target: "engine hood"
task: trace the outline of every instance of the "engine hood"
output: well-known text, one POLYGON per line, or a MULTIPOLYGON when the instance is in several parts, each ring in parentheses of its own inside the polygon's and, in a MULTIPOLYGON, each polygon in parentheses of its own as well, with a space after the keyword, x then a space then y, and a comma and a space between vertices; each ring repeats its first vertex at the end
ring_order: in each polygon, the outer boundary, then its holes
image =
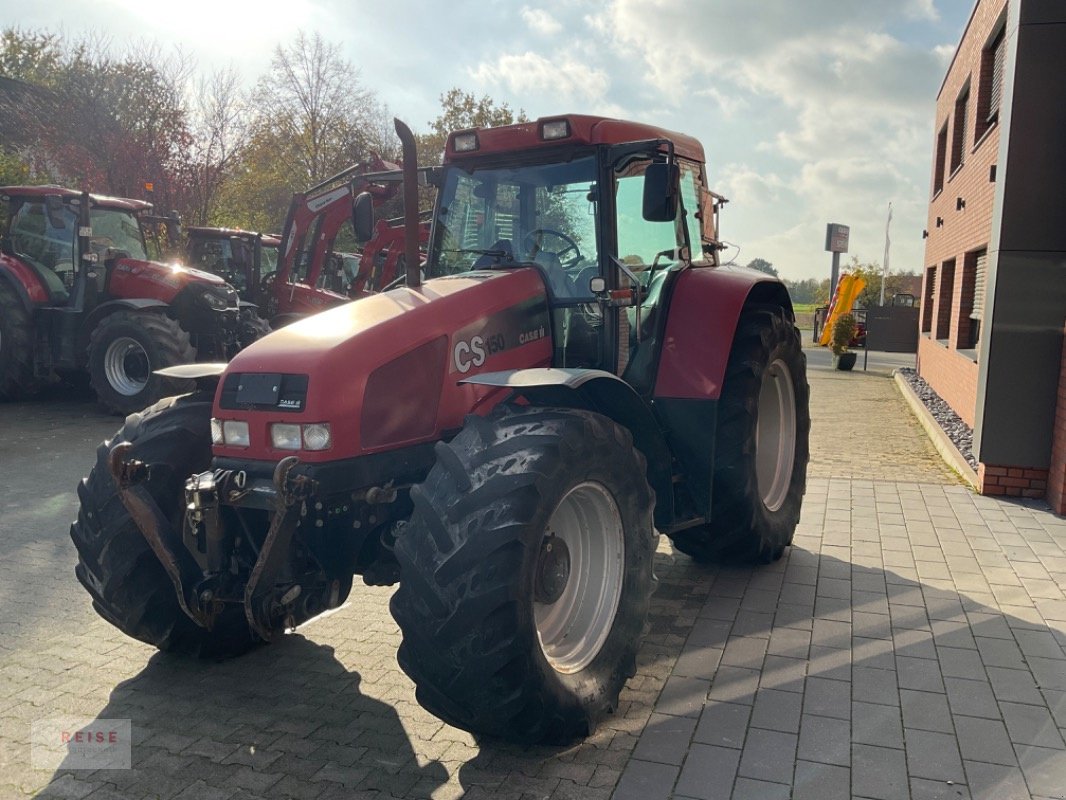
POLYGON ((277 459, 290 453, 269 446, 269 422, 330 422, 334 443, 330 451, 300 453, 301 460, 318 461, 332 460, 439 437, 441 431, 460 426, 463 418, 493 389, 458 382, 478 372, 550 365, 552 353, 549 316, 543 279, 534 267, 513 270, 476 272, 428 280, 416 289, 401 288, 357 300, 307 318, 264 337, 234 356, 223 375, 216 398, 215 417, 250 421, 250 448, 215 447, 216 455, 277 459), (240 401, 236 391, 246 375, 306 376, 306 391, 303 398, 254 403, 240 401))
POLYGON ((171 302, 178 293, 190 284, 222 287, 227 285, 223 279, 211 273, 190 268, 176 263, 169 264, 130 258, 125 258, 118 261, 111 270, 109 289, 112 296, 122 298, 150 297, 166 302, 171 302))

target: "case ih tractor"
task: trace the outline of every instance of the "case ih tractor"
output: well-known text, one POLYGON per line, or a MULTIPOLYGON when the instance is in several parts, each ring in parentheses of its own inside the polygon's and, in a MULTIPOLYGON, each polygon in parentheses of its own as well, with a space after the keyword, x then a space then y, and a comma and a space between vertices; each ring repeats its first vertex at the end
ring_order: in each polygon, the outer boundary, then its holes
POLYGON ((248 304, 240 308, 235 290, 214 275, 148 261, 139 215, 152 207, 141 201, 98 196, 53 186, 0 187, 5 219, 0 242, 0 399, 26 395, 54 372, 86 371, 102 405, 124 415, 168 395, 193 388, 191 382, 156 374, 155 370, 187 362, 224 360, 268 330, 248 304))
POLYGON ((189 226, 185 230, 187 263, 194 268, 215 274, 236 288, 241 299, 250 302, 256 302, 261 300, 260 285, 263 278, 277 271, 280 237, 237 229, 189 226))
MULTIPOLYGON (((200 381, 201 389, 130 416, 80 487, 81 511, 70 532, 81 557, 76 572, 100 614, 128 634, 163 650, 212 656, 239 653, 346 601, 355 574, 369 584, 399 583, 390 607, 404 637, 397 656, 424 706, 445 721, 470 731, 524 741, 563 741, 586 734, 616 706, 623 683, 633 675, 654 584, 653 558, 659 531, 698 561, 772 562, 792 541, 805 488, 809 423, 805 361, 786 288, 765 273, 718 265, 717 211, 723 199, 707 190, 703 148, 695 139, 643 124, 573 115, 450 135, 443 166, 427 173, 438 188, 425 276, 417 269, 415 147, 409 130, 397 123, 405 147, 406 285, 344 305, 278 330, 222 365, 171 369, 200 381)), ((365 237, 372 228, 371 198, 355 200, 355 228, 365 237)))

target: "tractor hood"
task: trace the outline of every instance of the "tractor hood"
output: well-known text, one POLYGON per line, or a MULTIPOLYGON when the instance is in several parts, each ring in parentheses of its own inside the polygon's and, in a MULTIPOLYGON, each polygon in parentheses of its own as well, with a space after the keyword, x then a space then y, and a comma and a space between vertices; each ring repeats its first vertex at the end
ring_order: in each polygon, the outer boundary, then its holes
POLYGON ((210 273, 186 267, 176 263, 167 264, 130 258, 124 258, 117 261, 110 271, 109 293, 115 298, 152 298, 168 303, 172 302, 179 292, 191 284, 201 284, 205 287, 226 287, 226 282, 221 278, 210 273))
POLYGON ((327 310, 270 334, 237 354, 224 372, 215 401, 215 418, 249 422, 248 447, 215 445, 215 455, 276 461, 289 454, 311 462, 333 461, 439 438, 442 431, 459 428, 465 415, 498 389, 458 383, 462 379, 481 372, 550 365, 552 350, 545 285, 539 271, 532 267, 502 271, 483 271, 429 280, 416 289, 400 288, 327 310), (274 447, 270 426, 279 423, 329 423, 332 442, 327 450, 293 450, 274 447))

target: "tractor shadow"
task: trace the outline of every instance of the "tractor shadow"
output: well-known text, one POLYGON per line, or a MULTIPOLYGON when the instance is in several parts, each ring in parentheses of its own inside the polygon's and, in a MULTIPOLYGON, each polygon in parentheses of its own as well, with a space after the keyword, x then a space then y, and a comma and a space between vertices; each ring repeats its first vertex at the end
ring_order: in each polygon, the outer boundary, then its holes
MULTIPOLYGON (((425 797, 448 780, 447 770, 438 761, 423 759, 421 767, 395 707, 360 693, 361 674, 350 670, 335 657, 333 647, 315 642, 297 633, 234 660, 213 664, 156 653, 138 675, 114 687, 107 705, 96 714, 98 720, 131 719, 133 735, 131 769, 97 770, 90 779, 111 784, 118 796, 214 798, 231 795, 286 798, 303 796, 309 785, 343 795, 365 792, 404 797, 413 790, 425 797)), ((59 767, 41 796, 64 789, 63 776, 87 777, 87 773, 59 767)))
MULTIPOLYGON (((671 784, 692 748, 708 754, 707 746, 735 749, 737 760, 749 735, 793 743, 781 771, 765 778, 821 795, 826 777, 819 769, 792 768, 796 756, 851 769, 852 790, 859 795, 883 796, 867 776, 881 774, 895 796, 909 797, 908 770, 920 776, 915 789, 954 785, 952 797, 1001 798, 1026 785, 1033 796, 1058 796, 1066 780, 1066 626, 1051 627, 1035 613, 1022 619, 958 593, 908 578, 887 568, 867 567, 794 547, 778 564, 756 568, 703 567, 660 546, 656 566, 661 581, 652 606, 650 631, 638 659, 638 673, 623 690, 619 709, 588 739, 567 748, 523 748, 482 739, 478 755, 460 767, 459 778, 467 797, 523 797, 527 792, 551 797, 610 798, 617 789, 627 797, 700 796, 701 785, 646 785, 623 772, 630 757, 645 761, 671 784), (890 779, 878 770, 886 758, 903 767, 890 779)), ((721 781, 733 782, 732 770, 721 781)))

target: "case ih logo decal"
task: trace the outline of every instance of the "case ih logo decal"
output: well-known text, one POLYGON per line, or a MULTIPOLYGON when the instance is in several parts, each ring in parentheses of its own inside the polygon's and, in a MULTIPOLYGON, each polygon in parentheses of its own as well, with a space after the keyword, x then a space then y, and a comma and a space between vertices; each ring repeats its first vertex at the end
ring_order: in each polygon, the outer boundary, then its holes
POLYGON ((543 300, 533 300, 517 305, 477 321, 458 332, 453 340, 452 353, 452 371, 465 374, 484 365, 489 356, 546 338, 549 334, 549 324, 546 305, 543 300))

